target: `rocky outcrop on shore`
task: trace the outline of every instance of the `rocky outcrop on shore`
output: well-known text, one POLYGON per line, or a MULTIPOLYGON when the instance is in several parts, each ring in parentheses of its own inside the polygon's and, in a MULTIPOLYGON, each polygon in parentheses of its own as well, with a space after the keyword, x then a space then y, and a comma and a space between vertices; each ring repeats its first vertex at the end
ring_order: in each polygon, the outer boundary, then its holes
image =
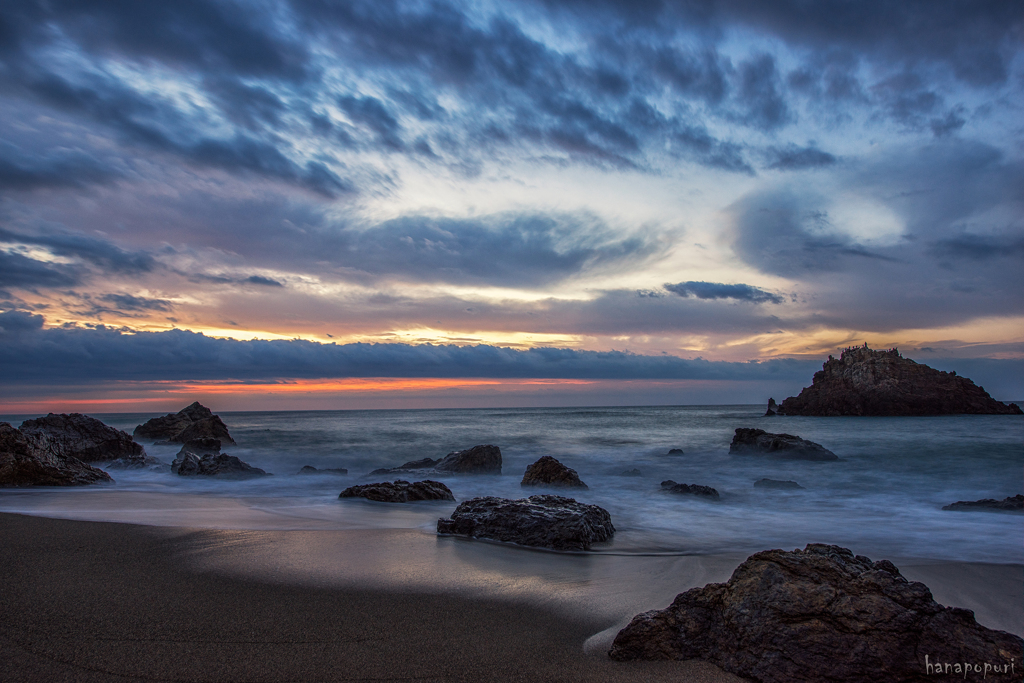
POLYGON ((639 614, 616 636, 609 654, 615 660, 704 660, 734 674, 764 683, 827 680, 834 683, 874 683, 878 681, 932 681, 935 664, 960 663, 1008 667, 1014 662, 1018 668, 1024 640, 1017 636, 978 625, 971 611, 937 604, 925 584, 907 581, 889 560, 872 561, 835 545, 810 544, 800 551, 769 550, 752 555, 736 569, 727 583, 711 584, 679 594, 668 608, 639 614))
POLYGON ((943 510, 987 510, 1010 511, 1024 511, 1024 495, 1017 495, 1000 500, 994 499, 983 499, 975 501, 959 501, 942 507, 943 510))
POLYGON ((235 444, 224 422, 208 408, 198 402, 194 402, 177 413, 150 419, 145 423, 136 427, 133 433, 134 437, 176 443, 182 443, 201 438, 213 438, 229 444, 235 444))
POLYGON ((674 494, 704 497, 716 500, 720 500, 720 495, 718 491, 712 487, 702 485, 679 483, 672 480, 661 481, 661 489, 674 494))
POLYGON ((142 445, 135 442, 131 436, 124 432, 109 426, 97 419, 77 413, 67 414, 58 414, 50 413, 44 417, 26 420, 21 424, 20 431, 28 438, 38 441, 43 448, 57 449, 63 455, 73 457, 85 463, 120 459, 146 464, 146 454, 142 445))
POLYGON ((776 411, 781 415, 832 416, 912 416, 966 414, 1024 414, 1020 407, 1012 403, 1008 405, 995 400, 981 387, 953 372, 940 371, 902 356, 897 349, 873 350, 865 346, 844 349, 839 359, 829 356, 822 369, 814 374, 811 386, 804 388, 798 396, 785 399, 776 411))
POLYGON ((760 488, 782 490, 789 490, 804 489, 804 487, 794 481, 788 480, 777 480, 766 478, 762 478, 762 479, 755 481, 753 485, 756 488, 760 488))
POLYGON ((454 501, 455 497, 450 489, 443 483, 430 480, 425 480, 411 483, 404 480, 397 480, 393 482, 384 482, 353 486, 346 489, 340 493, 339 498, 360 497, 379 502, 403 502, 437 500, 445 500, 454 501))
POLYGON ((817 461, 827 461, 838 460, 838 456, 829 450, 818 444, 793 435, 782 433, 776 434, 753 428, 737 428, 729 450, 730 454, 742 454, 746 453, 765 454, 780 458, 817 461))
POLYGON ((566 466, 552 456, 543 456, 527 467, 521 482, 522 487, 545 486, 588 489, 588 486, 579 477, 576 471, 566 466))
POLYGON ((535 495, 525 499, 512 500, 495 497, 479 497, 461 503, 452 514, 450 519, 438 519, 437 533, 473 537, 557 550, 589 550, 593 543, 609 540, 615 531, 609 512, 598 506, 580 503, 571 498, 552 495, 535 495))
POLYGON ((248 464, 236 457, 220 452, 221 442, 217 439, 205 437, 191 440, 184 444, 171 465, 171 471, 180 476, 209 476, 248 477, 269 475, 266 471, 248 464))
POLYGON ((0 422, 0 487, 48 486, 73 486, 113 482, 110 474, 91 466, 72 456, 65 455, 57 443, 38 436, 30 437, 7 423, 0 422))

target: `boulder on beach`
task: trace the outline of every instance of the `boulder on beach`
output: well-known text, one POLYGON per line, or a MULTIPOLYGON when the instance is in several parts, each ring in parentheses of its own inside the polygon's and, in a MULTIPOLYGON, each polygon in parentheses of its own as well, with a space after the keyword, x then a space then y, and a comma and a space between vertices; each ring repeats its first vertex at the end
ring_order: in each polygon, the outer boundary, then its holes
POLYGON ((571 498, 553 495, 535 495, 525 499, 512 500, 495 497, 479 497, 461 503, 452 514, 450 519, 438 519, 437 533, 473 537, 557 550, 589 550, 592 544, 610 539, 615 530, 609 513, 599 506, 580 503, 571 498))
POLYGON ((194 402, 177 413, 150 419, 145 423, 136 427, 133 433, 135 437, 177 443, 182 443, 201 438, 214 438, 226 443, 235 444, 224 422, 208 408, 198 402, 194 402))
POLYGON ((538 486, 571 487, 587 489, 587 485, 581 481, 576 471, 564 465, 552 456, 543 456, 527 467, 520 485, 524 487, 538 486))
POLYGON ((674 494, 699 496, 709 498, 716 500, 720 499, 719 491, 711 487, 702 485, 679 483, 672 480, 661 481, 661 488, 664 490, 674 494))
POLYGON ((805 488, 793 480, 776 480, 767 478, 763 478, 754 482, 753 486, 756 488, 775 489, 781 490, 792 489, 792 490, 805 488))
POLYGON ((986 510, 1009 511, 1024 511, 1024 495, 1016 495, 1001 500, 993 499, 983 499, 975 501, 959 501, 942 507, 943 510, 986 510))
POLYGON ((445 500, 454 501, 455 497, 450 489, 443 483, 430 480, 425 480, 411 483, 404 480, 397 480, 393 482, 384 482, 353 486, 346 489, 340 493, 339 498, 360 497, 379 502, 402 502, 436 500, 445 500))
POLYGON ((343 475, 348 474, 348 470, 345 468, 326 468, 320 469, 307 465, 301 468, 296 474, 326 474, 343 475))
POLYGON ((782 433, 778 434, 766 432, 765 430, 749 428, 737 428, 730 446, 730 453, 760 453, 767 454, 780 458, 819 461, 839 460, 837 455, 818 444, 793 435, 782 433))
POLYGON ((21 425, 20 430, 28 439, 45 440, 48 448, 59 450, 64 455, 76 458, 84 463, 113 460, 123 458, 145 464, 146 454, 142 445, 135 442, 131 436, 125 432, 109 426, 97 419, 77 413, 67 414, 58 414, 50 413, 44 417, 26 420, 21 425))
POLYGON ((781 415, 828 416, 914 416, 960 414, 995 414, 1020 415, 1024 413, 1019 406, 996 401, 981 387, 953 372, 940 371, 901 356, 897 349, 873 350, 866 345, 844 349, 839 359, 829 356, 822 369, 814 374, 811 386, 803 389, 798 396, 785 399, 776 411, 781 415))
POLYGON ((501 474, 502 466, 502 458, 500 450, 497 446, 489 445, 478 445, 468 449, 449 453, 431 468, 438 472, 457 473, 492 474, 501 474))
POLYGON ((212 438, 193 439, 186 443, 178 453, 171 465, 172 472, 181 476, 209 476, 248 477, 269 475, 266 471, 243 462, 238 457, 220 453, 220 441, 212 438))
POLYGON ((56 443, 40 437, 31 438, 7 423, 0 421, 0 487, 49 486, 73 486, 112 482, 110 475, 71 456, 66 456, 56 443))
POLYGON ((978 664, 978 681, 983 664, 1000 667, 994 680, 1014 680, 1003 674, 1002 667, 1019 666, 1024 642, 1019 636, 979 626, 972 611, 938 605, 925 584, 908 581, 889 560, 873 561, 836 545, 810 544, 800 551, 769 550, 752 555, 736 569, 727 583, 710 584, 679 594, 668 608, 639 614, 616 636, 608 656, 616 660, 705 660, 728 672, 764 683, 828 680, 833 683, 875 683, 879 681, 932 681, 935 667, 955 663, 978 664))

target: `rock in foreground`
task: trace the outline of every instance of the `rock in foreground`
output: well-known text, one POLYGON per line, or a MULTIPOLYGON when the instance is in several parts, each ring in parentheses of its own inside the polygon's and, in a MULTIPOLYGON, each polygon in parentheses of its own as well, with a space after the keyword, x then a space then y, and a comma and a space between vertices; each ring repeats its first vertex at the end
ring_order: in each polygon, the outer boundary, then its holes
POLYGON ((40 486, 73 486, 109 482, 114 481, 108 474, 73 457, 64 455, 55 447, 46 448, 46 441, 30 438, 9 424, 0 422, 0 486, 7 487, 40 486))
POLYGON ((935 680, 925 667, 930 663, 991 664, 987 677, 1005 681, 1014 680, 1001 672, 1013 662, 1019 667, 1024 640, 1014 635, 978 625, 971 611, 937 605, 925 584, 907 581, 889 560, 874 562, 838 546, 811 544, 792 552, 773 550, 753 554, 736 569, 726 584, 709 584, 678 595, 668 608, 639 614, 616 637, 609 655, 616 660, 655 659, 708 661, 731 673, 765 683, 826 680, 835 683, 863 683, 935 680))
POLYGON ((671 480, 661 481, 661 488, 673 494, 692 495, 710 498, 716 500, 720 499, 719 492, 712 487, 701 485, 681 484, 671 480))
POLYGON ((450 519, 438 519, 437 533, 459 535, 559 550, 589 550, 592 543, 607 541, 615 532, 609 513, 599 506, 580 503, 571 498, 552 495, 535 495, 525 499, 512 500, 494 497, 475 498, 461 503, 452 514, 450 519))
POLYGON ((571 487, 587 489, 587 485, 581 481, 576 471, 566 466, 553 457, 549 456, 544 456, 528 466, 520 485, 524 487, 538 486, 571 487))
POLYGON ((468 449, 450 453, 432 466, 434 470, 440 472, 488 474, 500 474, 502 469, 502 458, 500 450, 497 446, 489 445, 478 445, 468 449))
POLYGON ((769 433, 764 430, 749 428, 737 428, 730 446, 730 453, 762 453, 782 458, 818 461, 838 460, 838 456, 818 444, 793 435, 783 433, 779 434, 769 433))
POLYGON ((84 462, 93 462, 120 459, 133 460, 145 464, 146 454, 142 445, 135 442, 127 433, 108 426, 98 419, 76 413, 68 414, 58 414, 50 413, 44 417, 24 421, 19 430, 30 439, 41 438, 64 455, 76 458, 84 462))
POLYGON ((385 482, 353 486, 342 491, 338 498, 361 497, 380 502, 403 502, 433 500, 455 500, 453 493, 445 484, 436 481, 426 480, 411 483, 404 480, 397 480, 393 482, 385 482))
POLYGON ((814 374, 811 386, 804 388, 798 396, 785 399, 778 408, 779 415, 834 416, 913 416, 959 414, 1024 414, 1020 407, 1012 403, 1008 405, 995 400, 981 387, 953 372, 943 372, 903 357, 897 350, 873 350, 865 346, 844 349, 839 360, 829 356, 822 369, 814 374))
POLYGON ((983 499, 975 501, 958 501, 949 505, 943 506, 942 510, 989 510, 1012 511, 1024 511, 1024 495, 1016 495, 1002 500, 990 499, 983 499))
POLYGON ((137 438, 160 440, 176 443, 182 443, 201 438, 214 438, 226 443, 235 444, 224 422, 208 408, 195 401, 177 413, 151 419, 135 428, 133 435, 137 438))

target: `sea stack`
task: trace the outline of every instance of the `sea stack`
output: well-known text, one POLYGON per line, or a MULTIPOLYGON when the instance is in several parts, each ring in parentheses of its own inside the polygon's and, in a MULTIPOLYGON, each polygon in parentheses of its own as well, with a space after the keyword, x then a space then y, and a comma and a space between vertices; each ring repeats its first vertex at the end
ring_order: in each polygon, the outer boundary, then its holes
POLYGON ((822 369, 814 374, 811 386, 804 388, 798 396, 785 399, 777 409, 778 415, 827 416, 923 416, 965 414, 996 414, 1017 415, 1024 414, 1020 407, 1012 403, 1008 405, 995 400, 981 387, 953 372, 940 371, 902 356, 897 349, 873 350, 866 345, 844 349, 839 359, 829 356, 822 369))

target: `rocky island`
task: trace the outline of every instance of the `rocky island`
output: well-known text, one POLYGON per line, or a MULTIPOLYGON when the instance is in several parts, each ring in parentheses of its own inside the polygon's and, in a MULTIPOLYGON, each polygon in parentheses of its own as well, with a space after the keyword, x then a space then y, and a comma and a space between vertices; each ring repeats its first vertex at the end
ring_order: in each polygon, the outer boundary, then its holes
POLYGON ((1008 405, 995 400, 982 388, 969 379, 952 372, 940 371, 902 356, 897 349, 873 350, 866 345, 844 349, 839 359, 829 356, 822 369, 814 374, 811 386, 803 389, 798 396, 785 399, 777 408, 778 415, 825 416, 920 416, 966 414, 996 414, 1019 415, 1024 414, 1020 407, 1012 403, 1008 405))

